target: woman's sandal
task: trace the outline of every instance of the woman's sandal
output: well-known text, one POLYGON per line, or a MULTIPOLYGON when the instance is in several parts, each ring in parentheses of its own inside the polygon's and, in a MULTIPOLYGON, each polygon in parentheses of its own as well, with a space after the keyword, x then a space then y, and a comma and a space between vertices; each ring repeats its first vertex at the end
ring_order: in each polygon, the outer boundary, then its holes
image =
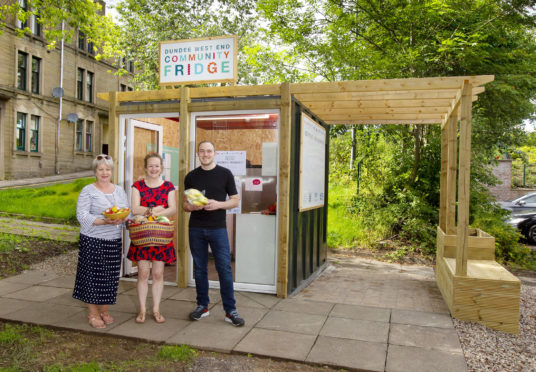
POLYGON ((101 312, 101 317, 103 321, 106 325, 112 324, 114 322, 114 318, 107 312, 103 312, 102 314, 101 312))
POLYGON ((89 319, 89 323, 93 328, 100 329, 106 328, 105 322, 103 320, 99 315, 94 314, 90 314, 88 317, 89 319))
POLYGON ((156 323, 164 323, 166 320, 161 313, 157 312, 153 312, 153 317, 156 323))
POLYGON ((146 312, 144 311, 140 311, 135 319, 136 323, 143 323, 145 322, 146 312))

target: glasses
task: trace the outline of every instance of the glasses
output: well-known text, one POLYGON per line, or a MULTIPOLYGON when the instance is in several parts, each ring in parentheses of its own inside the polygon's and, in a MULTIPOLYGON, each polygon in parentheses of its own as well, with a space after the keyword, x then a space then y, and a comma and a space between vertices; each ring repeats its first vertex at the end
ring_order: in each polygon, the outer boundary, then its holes
POLYGON ((112 157, 108 155, 99 155, 95 158, 98 160, 112 160, 112 157))

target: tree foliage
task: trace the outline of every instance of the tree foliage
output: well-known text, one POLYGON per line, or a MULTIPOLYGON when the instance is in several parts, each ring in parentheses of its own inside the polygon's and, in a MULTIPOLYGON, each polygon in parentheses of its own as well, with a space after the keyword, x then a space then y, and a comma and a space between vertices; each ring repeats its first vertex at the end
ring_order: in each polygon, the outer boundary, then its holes
MULTIPOLYGON (((111 17, 103 15, 102 7, 99 3, 92 0, 27 0, 25 8, 21 7, 21 1, 10 1, 0 6, 0 33, 10 20, 17 20, 23 23, 32 17, 43 26, 45 40, 49 43, 49 47, 53 48, 59 40, 63 38, 66 42, 71 42, 77 28, 84 33, 90 42, 96 47, 96 58, 111 57, 121 53, 117 48, 117 42, 121 37, 121 30, 113 21, 111 17), (62 31, 62 21, 65 26, 62 31)), ((26 34, 31 34, 31 30, 27 27, 23 29, 15 29, 19 36, 26 34)))

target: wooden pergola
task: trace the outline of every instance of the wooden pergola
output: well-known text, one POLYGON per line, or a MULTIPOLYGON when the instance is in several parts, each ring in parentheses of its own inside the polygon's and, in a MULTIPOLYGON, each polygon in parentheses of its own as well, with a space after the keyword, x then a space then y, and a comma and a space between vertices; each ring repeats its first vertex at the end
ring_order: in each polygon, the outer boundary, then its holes
MULTIPOLYGON (((437 277, 438 285, 453 316, 483 323, 490 327, 517 333, 519 317, 519 281, 494 261, 494 238, 483 232, 469 229, 470 171, 472 104, 485 89, 484 85, 494 80, 493 75, 473 76, 308 83, 290 83, 256 86, 188 87, 150 91, 100 93, 98 97, 110 101, 110 127, 115 133, 116 143, 111 146, 111 152, 116 160, 118 155, 118 127, 119 115, 129 113, 179 111, 181 120, 179 135, 182 140, 190 137, 189 112, 225 109, 256 109, 260 100, 224 102, 209 100, 217 98, 245 98, 262 97, 266 108, 266 98, 273 99, 272 107, 280 109, 279 176, 279 195, 288 195, 290 187, 291 103, 294 98, 327 124, 441 124, 442 135, 439 225, 438 230, 437 277)), ((279 199, 278 211, 278 250, 277 295, 284 298, 287 293, 289 231, 289 197, 279 199)), ((189 146, 181 146, 179 150, 179 179, 184 179, 190 162, 189 146)), ((180 211, 178 226, 182 247, 187 247, 187 214, 180 211)), ((187 250, 179 248, 179 260, 186 261, 187 250)), ((184 271, 178 279, 179 285, 186 285, 187 279, 184 271)))

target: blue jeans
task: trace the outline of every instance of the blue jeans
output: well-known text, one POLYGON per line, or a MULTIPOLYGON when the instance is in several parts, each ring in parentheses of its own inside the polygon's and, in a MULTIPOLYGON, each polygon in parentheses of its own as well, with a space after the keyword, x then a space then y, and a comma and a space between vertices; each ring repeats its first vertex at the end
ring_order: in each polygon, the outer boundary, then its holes
POLYGON ((189 241, 190 249, 193 259, 193 270, 196 286, 197 300, 197 304, 203 306, 207 307, 210 301, 209 296, 208 264, 209 258, 208 246, 209 244, 214 258, 220 284, 220 292, 224 309, 227 313, 236 310, 233 283, 233 277, 231 265, 230 247, 226 228, 207 229, 205 228, 189 228, 189 241))

